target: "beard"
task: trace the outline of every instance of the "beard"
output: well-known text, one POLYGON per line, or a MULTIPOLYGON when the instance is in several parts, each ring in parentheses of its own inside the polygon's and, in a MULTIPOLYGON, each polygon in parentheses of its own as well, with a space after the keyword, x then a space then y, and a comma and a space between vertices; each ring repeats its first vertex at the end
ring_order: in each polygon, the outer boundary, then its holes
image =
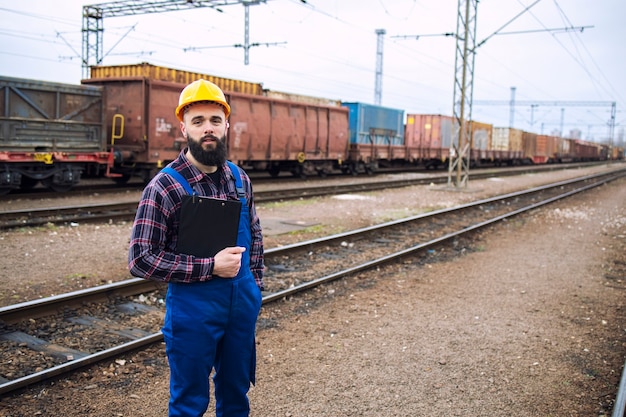
POLYGON ((221 166, 226 162, 227 156, 227 151, 225 143, 225 135, 221 139, 214 136, 205 136, 197 140, 194 139, 187 133, 187 145, 192 156, 200 163, 206 166, 221 166), (215 146, 213 149, 207 149, 203 148, 202 143, 205 139, 210 139, 214 140, 215 146))

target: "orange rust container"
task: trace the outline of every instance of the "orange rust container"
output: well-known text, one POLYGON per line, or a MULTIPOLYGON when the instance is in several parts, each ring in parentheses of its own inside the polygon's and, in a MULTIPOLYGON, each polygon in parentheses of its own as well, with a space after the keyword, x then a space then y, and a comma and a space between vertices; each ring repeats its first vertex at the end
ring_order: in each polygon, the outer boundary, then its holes
POLYGON ((143 78, 182 84, 186 85, 198 79, 205 79, 214 83, 226 92, 239 92, 248 94, 263 95, 264 93, 262 84, 221 77, 213 75, 157 66, 145 62, 140 64, 105 66, 92 66, 90 69, 90 77, 92 80, 99 79, 143 78))
POLYGON ((443 161, 448 157, 449 149, 453 143, 458 141, 455 137, 454 141, 452 136, 457 134, 454 128, 454 117, 436 114, 407 114, 407 118, 405 130, 405 143, 411 155, 415 155, 415 159, 424 160, 438 160, 443 161))

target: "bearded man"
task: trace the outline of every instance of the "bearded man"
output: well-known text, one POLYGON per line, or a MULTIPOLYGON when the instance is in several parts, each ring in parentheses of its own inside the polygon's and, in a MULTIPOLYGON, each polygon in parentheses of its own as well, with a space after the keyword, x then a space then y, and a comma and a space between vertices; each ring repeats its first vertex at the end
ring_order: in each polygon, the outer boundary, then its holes
POLYGON ((152 179, 143 192, 132 228, 129 252, 129 270, 133 276, 168 283, 163 331, 170 371, 169 417, 202 417, 210 402, 210 375, 214 370, 215 412, 216 417, 249 417, 250 408, 247 394, 255 379, 256 358, 255 339, 256 322, 262 303, 263 275, 264 268, 262 230, 255 208, 250 180, 243 170, 227 160, 226 138, 230 108, 221 89, 210 81, 198 80, 183 89, 175 112, 187 144, 178 157, 152 179), (192 221, 210 230, 217 220, 209 216, 190 219, 183 203, 190 195, 241 202, 236 245, 224 248, 211 256, 198 256, 177 250, 181 221, 192 221))

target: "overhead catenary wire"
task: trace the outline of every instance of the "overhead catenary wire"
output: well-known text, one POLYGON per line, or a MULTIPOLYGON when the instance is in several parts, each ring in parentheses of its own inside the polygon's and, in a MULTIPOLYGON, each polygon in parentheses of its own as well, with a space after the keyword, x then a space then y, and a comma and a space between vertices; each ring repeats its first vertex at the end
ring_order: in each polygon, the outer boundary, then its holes
MULTIPOLYGON (((376 20, 359 19, 360 11, 343 6, 358 2, 346 1, 334 1, 328 2, 292 0, 271 0, 257 10, 267 10, 293 22, 302 21, 300 28, 292 33, 309 33, 310 43, 306 45, 293 43, 291 39, 286 39, 290 45, 270 53, 263 47, 263 54, 274 58, 255 62, 256 71, 240 71, 236 52, 225 50, 212 50, 208 53, 180 55, 185 47, 209 43, 189 43, 190 37, 182 34, 201 32, 200 41, 212 39, 217 35, 229 35, 233 44, 241 42, 241 7, 226 7, 219 13, 207 8, 205 13, 172 12, 162 14, 159 18, 168 21, 161 27, 169 27, 169 21, 181 29, 167 30, 176 36, 168 36, 161 30, 153 30, 150 22, 157 17, 142 18, 135 31, 129 34, 107 57, 109 65, 129 61, 123 57, 149 55, 152 63, 181 69, 194 68, 204 72, 261 82, 269 88, 351 100, 371 101, 374 84, 375 38, 371 28, 379 26, 376 20), (330 29, 339 42, 348 37, 353 46, 370 45, 372 49, 357 56, 350 50, 333 49, 340 42, 326 43, 320 41, 330 29), (286 66, 278 61, 291 56, 296 58, 286 66), (317 64, 311 68, 308 61, 313 61, 317 64), (303 13, 292 13, 298 7, 303 13), (151 43, 151 48, 139 43, 151 43), (313 32, 307 32, 313 27, 317 29, 313 32)), ((434 109, 449 113, 448 98, 451 94, 453 50, 453 44, 447 39, 427 41, 432 45, 438 45, 438 50, 433 53, 422 44, 410 46, 388 36, 385 43, 385 62, 383 103, 391 107, 423 112, 434 109), (391 66, 392 60, 401 60, 401 65, 391 66)), ((395 2, 372 0, 362 7, 377 11, 379 18, 392 16, 398 24, 410 16, 410 21, 421 27, 432 21, 444 32, 449 31, 451 18, 434 20, 430 15, 445 5, 405 0, 395 2)), ((530 88, 517 90, 523 98, 545 98, 562 99, 520 66, 508 65, 512 82, 485 75, 484 71, 477 71, 475 78, 489 87, 489 91, 506 91, 519 80, 530 88)), ((73 22, 73 34, 60 24, 52 23, 77 50, 80 38, 80 9, 76 9, 76 17, 72 19, 62 18, 62 23, 73 22)), ((107 49, 123 35, 127 24, 119 25, 107 25, 107 49)), ((268 26, 282 27, 266 18, 257 20, 260 26, 253 26, 254 35, 264 33, 260 28, 268 26)), ((548 25, 547 6, 555 7, 552 2, 541 2, 542 10, 536 13, 548 25)), ((59 40, 54 49, 59 60, 70 50, 59 40)), ((480 6, 487 10, 500 5, 482 1, 480 6)), ((400 33, 392 25, 387 28, 389 35, 400 33)), ((20 53, 3 45, 2 51, 20 53)), ((497 55, 482 49, 479 55, 497 55)), ((508 58, 500 56, 502 64, 510 64, 508 58)), ((272 41, 276 39, 253 38, 260 41, 272 41)), ((580 81, 589 83, 586 74, 580 81)), ((521 50, 525 55, 534 51, 521 50)), ((609 93, 599 90, 604 97, 609 93)), ((596 71, 589 67, 595 77, 596 71)), ((36 20, 44 24, 38 16, 36 20)))

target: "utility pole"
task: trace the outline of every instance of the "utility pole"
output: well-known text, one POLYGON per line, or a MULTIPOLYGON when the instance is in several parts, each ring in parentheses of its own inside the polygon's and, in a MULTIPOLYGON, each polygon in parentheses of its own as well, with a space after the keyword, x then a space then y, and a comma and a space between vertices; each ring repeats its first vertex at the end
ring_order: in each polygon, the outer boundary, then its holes
POLYGON ((534 126, 534 109, 540 105, 537 104, 531 104, 530 124, 531 128, 534 126))
MULTIPOLYGON (((502 26, 492 34, 477 44, 476 39, 476 28, 477 6, 478 0, 458 0, 457 16, 455 74, 453 112, 455 125, 455 133, 451 140, 448 176, 448 187, 454 182, 455 188, 467 187, 468 183, 471 158, 472 139, 470 132, 470 125, 472 113, 474 65, 476 50, 495 35, 504 34, 521 33, 523 32, 500 32, 508 25, 542 0, 536 0, 502 26)), ((578 29, 583 30, 584 28, 573 28, 566 28, 566 31, 578 29)), ((554 31, 563 29, 546 29, 540 31, 554 31)))
MULTIPOLYGON (((257 46, 260 44, 250 44, 249 35, 249 31, 250 29, 249 24, 250 20, 249 15, 249 5, 258 5, 262 1, 266 0, 259 0, 251 1, 241 1, 245 8, 244 25, 244 32, 245 30, 244 39, 244 45, 242 46, 244 49, 244 65, 249 65, 249 50, 251 46, 257 46)), ((237 47, 238 45, 234 45, 237 47)))
POLYGON ((244 38, 244 65, 249 65, 249 50, 250 46, 249 37, 249 3, 244 3, 245 12, 244 23, 244 29, 245 33, 244 38))
MULTIPOLYGON (((468 183, 471 154, 472 139, 470 135, 473 98, 473 87, 474 65, 476 50, 492 37, 498 35, 538 32, 537 30, 512 32, 501 32, 504 28, 542 0, 536 0, 502 26, 492 34, 480 42, 476 43, 476 29, 477 7, 478 0, 458 0, 457 13, 457 27, 455 33, 432 34, 422 35, 408 35, 394 36, 394 38, 413 39, 428 36, 456 36, 455 73, 453 107, 453 118, 455 124, 450 142, 448 178, 448 186, 467 187, 468 183)), ((582 31, 587 27, 567 27, 565 28, 548 28, 540 30, 549 32, 578 30, 582 31)), ((510 104, 512 105, 511 124, 513 124, 514 91, 510 104)))
POLYGON ((375 33, 377 34, 377 41, 376 64, 375 87, 375 94, 374 103, 377 105, 381 105, 382 101, 382 87, 383 65, 383 50, 384 36, 386 33, 386 29, 376 29, 375 33))
POLYGON ((477 6, 478 0, 458 0, 456 39, 455 75, 453 106, 454 131, 451 141, 449 155, 448 186, 453 185, 458 188, 468 186, 471 151, 471 144, 470 125, 473 95, 473 82, 476 40, 476 28, 477 6))
POLYGON ((103 3, 83 6, 82 41, 82 76, 86 79, 89 75, 89 66, 101 64, 104 57, 103 50, 103 36, 104 30, 103 23, 104 17, 111 17, 155 13, 197 8, 212 8, 221 13, 220 6, 239 4, 249 5, 267 2, 265 0, 192 0, 121 0, 103 3))
POLYGON ((511 129, 514 125, 515 111, 515 97, 516 87, 511 87, 510 111, 509 126, 511 129))

